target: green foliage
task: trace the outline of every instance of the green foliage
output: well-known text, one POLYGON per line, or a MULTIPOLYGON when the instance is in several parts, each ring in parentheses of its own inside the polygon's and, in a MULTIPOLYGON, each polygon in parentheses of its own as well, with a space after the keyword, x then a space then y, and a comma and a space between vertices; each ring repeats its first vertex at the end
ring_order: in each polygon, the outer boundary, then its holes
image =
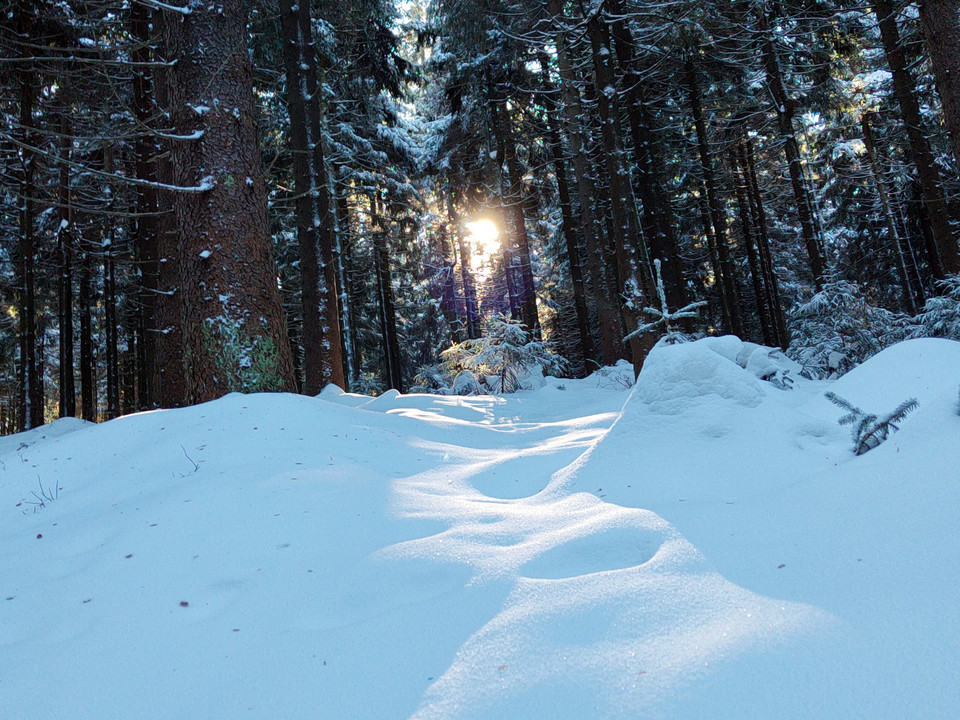
POLYGON ((364 371, 358 377, 354 379, 350 390, 355 393, 364 395, 377 396, 381 395, 385 390, 386 386, 380 376, 374 372, 364 371))
POLYGON ((791 312, 793 340, 787 354, 804 367, 803 375, 814 378, 838 377, 886 347, 904 338, 906 317, 869 304, 858 285, 845 281, 829 282, 807 302, 799 305, 791 312))
POLYGON ((225 383, 229 392, 263 392, 282 391, 284 384, 279 369, 279 355, 271 337, 248 335, 243 329, 235 325, 208 320, 202 329, 205 354, 215 359, 217 376, 225 383))
MULTIPOLYGON (((442 361, 438 367, 441 374, 450 382, 465 372, 476 378, 478 383, 494 393, 509 393, 521 389, 524 378, 534 374, 562 374, 567 368, 567 361, 554 353, 548 343, 531 339, 530 334, 519 322, 503 316, 499 316, 488 323, 484 337, 459 343, 442 353, 442 361)), ((427 377, 422 370, 421 377, 427 377)))
POLYGON ((912 398, 902 402, 893 411, 881 416, 867 413, 833 392, 827 392, 824 396, 847 413, 838 419, 839 425, 852 425, 852 437, 855 455, 861 455, 877 446, 886 440, 891 432, 899 429, 899 423, 911 412, 917 408, 919 404, 917 400, 912 398))
POLYGON ((923 309, 916 317, 911 320, 908 336, 912 338, 921 337, 940 337, 960 340, 960 275, 952 275, 937 283, 942 294, 928 298, 923 309))

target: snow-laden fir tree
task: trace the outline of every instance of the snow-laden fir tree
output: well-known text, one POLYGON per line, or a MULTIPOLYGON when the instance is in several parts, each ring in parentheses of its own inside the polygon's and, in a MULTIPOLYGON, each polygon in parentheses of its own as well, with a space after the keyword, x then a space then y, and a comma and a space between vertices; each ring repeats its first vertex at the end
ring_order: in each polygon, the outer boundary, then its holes
MULTIPOLYGON (((466 371, 475 378, 478 387, 483 387, 494 393, 509 393, 521 389, 527 379, 545 374, 560 374, 566 370, 566 361, 552 351, 549 343, 533 339, 530 334, 520 322, 504 316, 498 316, 489 322, 482 338, 464 341, 443 352, 439 368, 448 379, 456 379, 466 371)), ((461 377, 457 384, 461 386, 470 385, 461 377)))
POLYGON ((838 377, 886 347, 903 338, 906 317, 870 304, 859 286, 843 280, 828 283, 807 302, 797 306, 791 311, 792 341, 787 355, 804 366, 803 375, 815 378, 838 377))

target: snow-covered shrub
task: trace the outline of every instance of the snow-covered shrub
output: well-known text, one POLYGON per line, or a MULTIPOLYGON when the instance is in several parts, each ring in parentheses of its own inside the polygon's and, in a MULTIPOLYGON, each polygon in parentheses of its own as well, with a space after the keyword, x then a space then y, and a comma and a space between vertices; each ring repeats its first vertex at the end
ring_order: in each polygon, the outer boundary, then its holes
POLYGON ((960 340, 960 275, 952 275, 937 283, 943 294, 929 298, 921 312, 911 320, 907 334, 909 338, 932 337, 952 338, 960 340))
POLYGON ((482 389, 479 382, 473 374, 468 370, 462 370, 455 378, 452 384, 452 393, 461 396, 482 394, 482 389))
POLYGON ((385 391, 385 386, 381 379, 375 374, 371 372, 364 372, 351 383, 351 392, 364 395, 377 396, 381 395, 385 391))
POLYGON ((902 421, 907 415, 918 407, 918 401, 913 398, 903 401, 892 412, 879 416, 868 413, 832 392, 828 392, 824 395, 835 405, 848 412, 837 420, 842 425, 852 425, 852 438, 856 455, 860 455, 876 447, 888 438, 890 433, 899 429, 898 423, 902 421))
POLYGON ((410 388, 410 392, 414 392, 440 394, 444 394, 448 390, 449 380, 441 367, 436 364, 432 364, 421 367, 414 379, 414 383, 410 388))
POLYGON ((484 337, 459 343, 443 352, 440 366, 449 378, 456 378, 464 371, 468 372, 492 393, 508 393, 527 387, 532 379, 542 378, 543 374, 559 375, 566 371, 567 361, 553 352, 549 343, 530 339, 530 335, 520 323, 507 317, 500 316, 488 322, 484 337))
POLYGON ((904 338, 907 317, 870 304, 856 284, 844 281, 835 281, 827 284, 807 302, 797 305, 790 314, 793 340, 788 350, 788 356, 800 363, 804 368, 802 375, 813 378, 831 378, 840 376, 886 347, 904 338))
POLYGON ((625 360, 619 360, 614 366, 603 366, 599 368, 588 377, 589 380, 595 380, 598 387, 608 388, 614 390, 625 390, 631 388, 635 382, 635 375, 632 363, 625 360))

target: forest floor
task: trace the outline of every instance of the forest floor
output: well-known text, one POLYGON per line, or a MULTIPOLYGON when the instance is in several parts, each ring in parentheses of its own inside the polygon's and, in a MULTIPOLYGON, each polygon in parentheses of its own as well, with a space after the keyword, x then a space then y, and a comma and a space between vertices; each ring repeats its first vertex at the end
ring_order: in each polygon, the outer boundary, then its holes
POLYGON ((96 426, 65 420, 0 441, 0 720, 115 718, 441 719, 760 718, 956 718, 960 713, 960 414, 960 342, 921 339, 894 346, 833 383, 803 380, 789 363, 730 337, 655 349, 634 388, 628 367, 609 368, 584 380, 547 379, 545 387, 508 396, 466 398, 388 393, 375 399, 328 390, 316 398, 288 395, 233 395, 193 408, 136 414, 96 426), (822 396, 829 389, 871 412, 887 412, 909 396, 920 403, 884 444, 862 456, 853 455, 849 429, 835 422, 843 412, 822 396), (772 363, 795 379, 791 390, 760 380, 772 363))

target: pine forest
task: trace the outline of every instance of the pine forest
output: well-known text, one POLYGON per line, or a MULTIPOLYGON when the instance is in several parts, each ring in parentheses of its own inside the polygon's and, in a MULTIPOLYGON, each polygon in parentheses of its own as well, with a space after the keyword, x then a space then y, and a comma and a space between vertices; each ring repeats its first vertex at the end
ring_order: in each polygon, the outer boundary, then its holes
POLYGON ((274 0, 4 0, 0 32, 0 434, 20 432, 65 416, 100 421, 148 409, 194 405, 235 392, 280 391, 315 395, 330 383, 352 392, 509 392, 523 381, 515 369, 539 362, 549 374, 576 378, 626 359, 637 373, 656 342, 726 334, 783 351, 813 379, 836 377, 898 340, 925 337, 960 338, 960 0, 728 0, 274 0))

